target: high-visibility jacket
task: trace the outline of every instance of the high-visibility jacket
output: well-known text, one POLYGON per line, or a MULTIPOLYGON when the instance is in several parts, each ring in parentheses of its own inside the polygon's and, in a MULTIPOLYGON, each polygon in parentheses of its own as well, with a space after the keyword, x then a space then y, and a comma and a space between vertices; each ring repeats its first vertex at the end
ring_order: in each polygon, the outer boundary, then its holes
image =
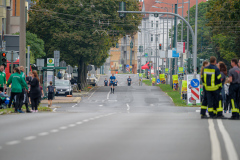
POLYGON ((220 71, 217 67, 217 66, 210 64, 210 65, 204 68, 202 76, 201 76, 204 87, 205 85, 205 90, 208 91, 215 91, 221 88, 222 88, 221 77, 220 71))

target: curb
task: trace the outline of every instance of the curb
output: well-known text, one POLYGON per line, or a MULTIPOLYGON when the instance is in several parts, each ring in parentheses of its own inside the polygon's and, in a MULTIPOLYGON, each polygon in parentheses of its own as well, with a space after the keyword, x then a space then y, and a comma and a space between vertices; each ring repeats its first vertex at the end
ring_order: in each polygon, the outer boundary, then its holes
MULTIPOLYGON (((79 103, 80 102, 82 98, 80 97, 76 97, 75 99, 71 101, 72 100, 58 101, 54 100, 53 99, 52 104, 59 104, 72 103, 79 103)), ((41 104, 48 104, 48 103, 47 99, 46 101, 42 101, 41 104)))

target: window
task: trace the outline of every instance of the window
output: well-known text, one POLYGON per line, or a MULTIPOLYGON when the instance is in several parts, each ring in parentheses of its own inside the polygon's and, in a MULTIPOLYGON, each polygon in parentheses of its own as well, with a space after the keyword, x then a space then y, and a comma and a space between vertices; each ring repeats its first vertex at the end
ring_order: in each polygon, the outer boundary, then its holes
POLYGON ((156 28, 158 28, 158 21, 156 21, 156 28))
POLYGON ((151 40, 153 43, 153 35, 151 33, 151 40))
POLYGON ((151 21, 151 26, 153 29, 153 21, 151 21))

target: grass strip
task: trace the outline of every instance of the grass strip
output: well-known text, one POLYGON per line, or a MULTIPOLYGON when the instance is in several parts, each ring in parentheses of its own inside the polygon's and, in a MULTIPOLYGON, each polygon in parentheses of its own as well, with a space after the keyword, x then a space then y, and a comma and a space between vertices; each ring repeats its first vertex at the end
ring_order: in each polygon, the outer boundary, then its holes
MULTIPOLYGON (((6 109, 0 109, 0 115, 9 114, 14 113, 15 109, 13 108, 8 108, 6 109)), ((39 106, 38 109, 39 112, 50 112, 53 110, 51 108, 43 106, 39 106)), ((26 107, 24 105, 22 108, 23 111, 26 111, 26 107)))

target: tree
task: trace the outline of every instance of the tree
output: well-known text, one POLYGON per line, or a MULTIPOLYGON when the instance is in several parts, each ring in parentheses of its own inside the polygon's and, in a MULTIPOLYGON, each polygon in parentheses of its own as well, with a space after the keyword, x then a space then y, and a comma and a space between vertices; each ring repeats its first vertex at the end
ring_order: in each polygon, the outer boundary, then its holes
MULTIPOLYGON (((127 34, 131 34, 132 35, 137 32, 141 19, 141 15, 133 14, 128 14, 125 19, 120 19, 117 12, 120 0, 111 1, 113 0, 85 0, 81 1, 75 0, 41 0, 34 5, 30 13, 29 12, 30 19, 27 25, 27 29, 41 37, 45 43, 45 49, 47 52, 47 56, 52 56, 54 50, 61 50, 61 59, 64 59, 68 63, 72 65, 78 65, 79 77, 78 82, 84 85, 86 84, 86 67, 89 63, 100 67, 104 63, 108 56, 108 52, 111 47, 115 45, 120 37, 127 34)), ((125 0, 129 10, 138 10, 139 6, 139 2, 135 1, 129 1, 125 0)))
MULTIPOLYGON (((38 38, 39 37, 35 34, 31 33, 28 31, 26 33, 26 48, 27 48, 29 44, 30 48, 30 63, 35 63, 35 61, 37 58, 41 58, 47 55, 46 54, 44 51, 44 41, 42 39, 38 38)), ((15 34, 15 35, 19 35, 19 32, 18 32, 16 33, 15 34)), ((27 49, 26 50, 27 52, 27 49)))

